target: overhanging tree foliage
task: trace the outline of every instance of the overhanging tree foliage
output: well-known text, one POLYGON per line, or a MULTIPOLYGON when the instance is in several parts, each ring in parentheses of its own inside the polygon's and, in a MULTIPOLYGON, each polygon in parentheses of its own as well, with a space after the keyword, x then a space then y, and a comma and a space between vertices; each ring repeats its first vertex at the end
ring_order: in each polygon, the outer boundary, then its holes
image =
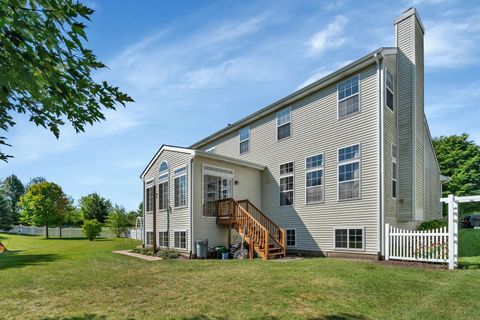
MULTIPOLYGON (((98 60, 93 52, 85 47, 87 40, 85 22, 90 20, 93 10, 83 4, 69 0, 0 0, 0 129, 7 131, 15 124, 13 114, 18 113, 27 115, 32 122, 49 130, 58 138, 60 134, 60 127, 69 122, 78 133, 84 131, 86 126, 105 119, 104 109, 115 109, 117 105, 133 101, 131 97, 105 81, 97 82, 92 79, 92 71, 107 67, 98 60)), ((10 156, 0 150, 0 159, 6 161, 10 156)), ((0 145, 7 146, 6 137, 0 137, 0 145)))
MULTIPOLYGON (((476 195, 480 194, 480 146, 473 141, 469 140, 469 134, 463 134, 459 135, 443 136, 433 139, 433 142, 442 174, 451 178, 443 187, 443 197, 449 194, 453 194, 457 196, 476 195)), ((464 213, 475 211, 480 211, 480 204, 475 203, 463 204, 461 208, 464 213)))

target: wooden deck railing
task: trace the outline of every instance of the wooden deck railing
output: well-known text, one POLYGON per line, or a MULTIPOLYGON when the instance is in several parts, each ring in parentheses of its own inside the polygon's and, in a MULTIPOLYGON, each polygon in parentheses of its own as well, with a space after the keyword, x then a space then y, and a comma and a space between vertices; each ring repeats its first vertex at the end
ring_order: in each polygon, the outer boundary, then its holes
POLYGON ((240 232, 249 237, 251 241, 259 247, 263 252, 262 258, 268 259, 270 244, 270 240, 276 242, 285 252, 285 231, 266 216, 248 200, 236 201, 231 198, 226 199, 217 200, 217 222, 223 222, 228 221, 236 225, 240 232))

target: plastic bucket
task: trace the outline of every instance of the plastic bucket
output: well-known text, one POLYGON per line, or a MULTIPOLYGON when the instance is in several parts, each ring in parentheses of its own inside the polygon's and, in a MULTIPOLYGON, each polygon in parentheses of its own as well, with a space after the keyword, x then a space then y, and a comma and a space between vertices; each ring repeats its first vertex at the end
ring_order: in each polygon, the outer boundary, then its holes
POLYGON ((228 260, 229 257, 229 253, 227 252, 222 252, 222 260, 228 260))

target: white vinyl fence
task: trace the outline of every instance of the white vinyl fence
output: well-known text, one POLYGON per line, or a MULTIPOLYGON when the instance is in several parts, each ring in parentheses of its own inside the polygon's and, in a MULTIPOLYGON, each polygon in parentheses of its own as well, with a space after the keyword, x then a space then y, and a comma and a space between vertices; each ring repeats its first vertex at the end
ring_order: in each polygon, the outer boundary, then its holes
POLYGON ((449 194, 448 198, 442 198, 441 201, 448 204, 448 227, 439 228, 434 230, 422 231, 404 230, 386 224, 385 229, 385 259, 431 262, 448 263, 449 269, 456 269, 458 260, 458 203, 463 202, 467 202, 480 201, 480 196, 468 197, 455 197, 449 194))
POLYGON ((397 260, 436 262, 447 263, 449 260, 449 233, 447 227, 440 228, 435 230, 421 231, 404 230, 386 224, 386 237, 385 242, 386 252, 385 256, 386 260, 392 259, 397 260))
MULTIPOLYGON (((8 232, 10 233, 30 235, 36 235, 45 236, 45 227, 28 226, 18 225, 12 227, 14 228, 8 232)), ((86 236, 82 232, 82 228, 62 228, 61 230, 62 238, 82 238, 86 236)), ((129 229, 126 234, 127 238, 137 239, 141 240, 141 234, 142 234, 141 230, 129 229)), ((99 237, 106 238, 116 238, 116 235, 107 228, 103 228, 99 236, 99 237)), ((54 228, 48 228, 49 232, 49 236, 54 237, 60 237, 60 228, 56 227, 54 228)))

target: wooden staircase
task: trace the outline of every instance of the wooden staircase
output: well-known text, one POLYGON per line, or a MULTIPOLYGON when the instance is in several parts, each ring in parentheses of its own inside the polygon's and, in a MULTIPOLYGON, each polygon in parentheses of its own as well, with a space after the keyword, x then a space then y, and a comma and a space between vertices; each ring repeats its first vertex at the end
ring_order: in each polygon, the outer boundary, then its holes
POLYGON ((217 224, 226 225, 233 228, 249 243, 249 247, 255 250, 249 250, 250 259, 252 259, 255 251, 259 257, 265 260, 283 257, 286 255, 285 236, 285 230, 281 228, 270 219, 259 209, 248 200, 243 200, 237 201, 231 198, 226 199, 217 200, 217 206, 216 210, 217 214, 217 224))

